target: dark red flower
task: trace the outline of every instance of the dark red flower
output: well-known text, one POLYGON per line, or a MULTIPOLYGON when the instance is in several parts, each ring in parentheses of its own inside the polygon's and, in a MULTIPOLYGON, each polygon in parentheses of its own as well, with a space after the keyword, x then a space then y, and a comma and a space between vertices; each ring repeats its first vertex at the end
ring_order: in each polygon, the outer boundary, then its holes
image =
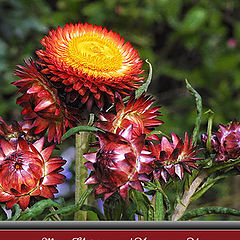
MULTIPOLYGON (((212 133, 211 136, 211 146, 212 150, 214 153, 218 152, 219 146, 219 142, 217 137, 215 133, 212 133)), ((204 144, 208 143, 207 142, 208 135, 207 133, 203 133, 201 136, 201 139, 204 144)))
POLYGON ((69 99, 73 102, 79 100, 82 104, 86 104, 87 108, 90 109, 94 101, 100 110, 106 103, 110 104, 115 103, 116 93, 123 95, 128 95, 142 83, 144 78, 137 76, 145 71, 141 69, 142 65, 142 61, 139 57, 137 50, 134 49, 129 42, 125 43, 125 40, 115 33, 99 26, 95 26, 88 24, 77 23, 79 24, 66 24, 63 28, 59 27, 55 30, 51 30, 48 36, 46 36, 40 41, 45 48, 36 52, 40 59, 39 63, 43 66, 42 72, 48 75, 51 81, 62 85, 69 99))
POLYGON ((196 150, 196 146, 192 146, 192 139, 189 141, 187 133, 185 133, 185 139, 184 141, 174 134, 172 133, 171 137, 173 138, 171 143, 166 137, 162 137, 161 142, 155 146, 151 141, 149 144, 149 149, 156 158, 154 171, 153 173, 156 180, 162 178, 166 183, 170 176, 174 178, 177 175, 182 181, 184 174, 185 169, 190 175, 192 172, 190 167, 197 169, 198 168, 194 161, 201 160, 201 158, 194 157, 199 150, 196 150))
MULTIPOLYGON (((96 126, 104 130, 117 134, 124 129, 126 129, 131 123, 133 126, 133 132, 132 137, 135 138, 143 134, 149 134, 152 130, 164 122, 161 121, 155 118, 161 115, 159 111, 160 107, 156 107, 152 108, 151 107, 154 102, 154 100, 151 96, 147 96, 143 95, 136 99, 133 94, 126 105, 121 100, 117 102, 116 107, 116 114, 110 113, 101 113, 99 117, 100 117, 101 122, 96 122, 96 126)), ((146 139, 158 140, 158 137, 155 135, 151 135, 146 139)))
POLYGON ((67 128, 73 127, 74 122, 77 122, 75 118, 69 113, 64 103, 59 99, 57 91, 49 82, 47 78, 40 72, 39 67, 31 58, 30 63, 26 62, 27 67, 17 66, 22 70, 16 70, 15 75, 21 78, 21 79, 13 83, 15 86, 19 87, 19 91, 23 95, 17 99, 17 104, 19 104, 23 107, 22 114, 25 121, 33 121, 32 127, 35 127, 34 133, 37 134, 44 133, 48 128, 48 141, 51 142, 52 140, 56 143, 60 143, 62 135, 65 133, 67 128))
POLYGON ((215 159, 217 161, 225 161, 231 159, 236 159, 240 157, 240 124, 236 122, 238 121, 233 121, 232 123, 226 126, 220 125, 219 126, 219 130, 216 134, 219 144, 218 150, 215 159))
POLYGON ((20 137, 17 141, 11 142, 7 141, 4 139, 0 139, 0 202, 6 202, 6 209, 12 208, 15 203, 19 204, 20 208, 24 210, 28 207, 31 197, 35 197, 39 196, 45 198, 54 198, 54 193, 57 193, 56 185, 62 183, 65 177, 58 172, 62 171, 62 165, 66 162, 59 157, 50 158, 50 156, 55 146, 53 145, 47 148, 43 149, 44 142, 44 138, 42 138, 32 144, 20 137))
POLYGON ((9 141, 17 140, 20 137, 22 137, 30 142, 35 141, 41 137, 42 136, 34 134, 34 130, 32 127, 32 121, 22 121, 24 122, 18 121, 19 122, 15 121, 10 125, 7 125, 5 121, 0 117, 0 136, 4 138, 9 141))
POLYGON ((141 135, 132 141, 132 124, 127 129, 120 132, 119 135, 108 132, 104 133, 98 131, 97 135, 100 143, 100 148, 97 152, 85 154, 85 158, 90 162, 86 162, 86 167, 92 170, 93 174, 86 180, 86 184, 93 184, 100 183, 96 189, 96 194, 104 194, 104 198, 106 199, 114 193, 118 191, 120 195, 125 200, 128 194, 129 186, 138 191, 143 191, 141 181, 147 181, 149 176, 146 176, 152 172, 152 166, 154 159, 154 157, 150 155, 150 151, 143 150, 145 135, 141 135))

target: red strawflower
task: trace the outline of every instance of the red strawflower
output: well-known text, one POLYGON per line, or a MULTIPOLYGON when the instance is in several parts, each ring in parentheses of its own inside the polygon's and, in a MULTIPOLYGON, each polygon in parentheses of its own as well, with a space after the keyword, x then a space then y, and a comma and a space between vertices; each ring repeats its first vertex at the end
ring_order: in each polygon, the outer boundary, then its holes
POLYGON ((141 181, 147 181, 149 176, 146 176, 152 172, 152 166, 154 159, 154 157, 150 155, 150 151, 143 150, 145 135, 141 135, 132 141, 132 124, 127 129, 119 133, 119 135, 108 132, 104 133, 98 131, 97 135, 100 143, 100 148, 97 152, 85 154, 85 158, 90 162, 86 162, 86 167, 92 170, 93 174, 86 180, 86 184, 94 184, 99 183, 95 191, 98 194, 104 194, 104 200, 111 196, 114 192, 118 192, 123 199, 126 199, 128 194, 129 186, 138 191, 143 191, 141 181))
POLYGON ((47 148, 43 149, 44 142, 44 138, 42 138, 32 144, 20 137, 17 141, 11 142, 7 141, 4 139, 0 139, 0 202, 6 202, 6 209, 12 208, 15 203, 19 204, 20 208, 24 210, 28 207, 31 197, 35 197, 39 196, 45 198, 54 198, 54 193, 57 193, 56 184, 62 183, 65 177, 58 172, 62 171, 62 165, 66 162, 59 157, 49 158, 55 146, 53 145, 47 148))
POLYGON ((77 122, 75 118, 69 113, 64 103, 59 99, 57 91, 49 82, 45 75, 41 73, 38 65, 37 65, 31 58, 29 62, 30 63, 26 62, 27 67, 17 66, 22 70, 16 70, 15 75, 21 78, 21 79, 13 83, 15 86, 19 87, 19 91, 23 95, 17 99, 17 104, 20 104, 23 108, 22 113, 24 120, 33 122, 32 127, 35 127, 34 134, 44 134, 48 128, 48 141, 51 142, 52 140, 56 143, 60 143, 62 135, 65 133, 67 128, 73 127, 74 121, 77 122))
MULTIPOLYGON (((212 133, 211 136, 211 146, 212 150, 214 153, 218 152, 219 147, 219 143, 218 139, 216 135, 216 133, 212 133)), ((206 144, 207 143, 208 135, 207 133, 203 133, 201 136, 201 138, 202 142, 206 144)))
POLYGON ((145 71, 141 70, 142 65, 142 61, 139 57, 137 50, 134 49, 129 42, 125 43, 125 40, 115 33, 99 26, 95 26, 88 24, 77 23, 79 24, 66 24, 63 28, 59 27, 55 30, 50 30, 49 35, 40 40, 45 49, 36 52, 44 69, 41 71, 45 74, 48 74, 51 81, 61 83, 72 102, 76 100, 80 100, 82 104, 86 104, 90 110, 94 101, 101 110, 105 103, 115 103, 116 93, 128 95, 137 88, 144 78, 137 76, 145 71))
POLYGON ((156 180, 162 178, 166 183, 170 176, 174 178, 177 175, 182 181, 184 174, 184 170, 191 174, 192 172, 190 167, 197 169, 198 167, 194 162, 198 160, 203 160, 200 158, 195 157, 196 153, 200 150, 196 150, 196 146, 192 146, 192 139, 189 141, 187 133, 185 133, 185 139, 184 141, 174 134, 172 133, 171 138, 172 136, 172 142, 169 142, 166 137, 162 137, 161 142, 155 146, 151 141, 149 145, 149 149, 156 158, 155 165, 155 169, 153 173, 156 180))
POLYGON ((236 159, 240 157, 240 124, 235 120, 230 124, 226 126, 220 125, 219 126, 219 130, 216 134, 219 144, 217 153, 215 159, 217 161, 225 161, 231 159, 236 159))
POLYGON ((40 138, 40 135, 38 135, 34 134, 34 130, 32 127, 32 121, 22 121, 24 122, 18 121, 19 122, 15 121, 10 125, 7 125, 5 121, 0 117, 0 136, 4 138, 9 141, 10 140, 16 140, 20 137, 22 137, 30 142, 35 141, 40 138))
MULTIPOLYGON (((110 113, 101 113, 99 117, 101 121, 96 123, 96 126, 106 131, 114 133, 119 134, 119 132, 127 128, 131 123, 133 126, 133 132, 132 137, 135 138, 143 134, 149 134, 152 130, 164 122, 156 119, 156 117, 161 115, 159 111, 160 107, 151 108, 152 104, 154 103, 154 99, 150 96, 146 96, 144 94, 137 99, 132 95, 126 105, 121 100, 117 102, 116 107, 116 114, 110 113)), ((151 135, 146 139, 158 140, 157 135, 151 135)))

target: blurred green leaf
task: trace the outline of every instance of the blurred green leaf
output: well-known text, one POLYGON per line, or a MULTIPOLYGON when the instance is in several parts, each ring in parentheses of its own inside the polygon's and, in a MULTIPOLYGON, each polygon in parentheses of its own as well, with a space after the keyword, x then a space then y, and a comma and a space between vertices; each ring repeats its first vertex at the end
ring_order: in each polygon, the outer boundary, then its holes
POLYGON ((195 6, 188 11, 184 18, 184 19, 179 28, 179 31, 183 33, 190 33, 195 32, 203 25, 207 18, 207 13, 205 9, 198 6, 195 6))

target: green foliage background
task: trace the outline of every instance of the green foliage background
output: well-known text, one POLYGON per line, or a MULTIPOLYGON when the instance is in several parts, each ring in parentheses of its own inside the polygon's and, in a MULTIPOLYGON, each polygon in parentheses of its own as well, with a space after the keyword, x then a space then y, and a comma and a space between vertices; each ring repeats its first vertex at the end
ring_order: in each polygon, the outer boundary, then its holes
MULTIPOLYGON (((153 66, 153 80, 149 91, 157 97, 158 101, 162 106, 162 118, 165 123, 160 127, 163 132, 169 133, 174 132, 183 137, 184 131, 192 131, 196 115, 196 110, 193 97, 186 91, 184 79, 187 78, 191 84, 201 95, 203 99, 204 111, 210 108, 215 112, 214 121, 214 131, 220 123, 225 124, 235 118, 239 120, 240 98, 240 68, 239 59, 240 23, 239 19, 240 1, 236 0, 223 1, 219 0, 130 0, 54 0, 50 1, 38 0, 0 0, 0 115, 8 120, 20 118, 20 109, 15 103, 16 98, 15 87, 9 84, 16 79, 11 75, 17 64, 23 64, 23 60, 35 55, 34 51, 41 47, 39 40, 47 33, 49 28, 55 28, 71 22, 87 22, 92 24, 101 25, 120 33, 126 40, 131 42, 139 51, 141 58, 149 60, 153 66), (230 45, 233 39, 238 42, 234 45, 230 45)), ((239 208, 236 204, 240 199, 238 179, 234 178, 229 180, 228 184, 234 186, 230 188, 226 183, 218 185, 214 190, 206 194, 205 201, 198 203, 202 204, 214 202, 218 205, 229 206, 239 208)), ((202 131, 206 131, 206 125, 207 117, 203 117, 202 131)), ((143 66, 148 69, 146 62, 143 66)))

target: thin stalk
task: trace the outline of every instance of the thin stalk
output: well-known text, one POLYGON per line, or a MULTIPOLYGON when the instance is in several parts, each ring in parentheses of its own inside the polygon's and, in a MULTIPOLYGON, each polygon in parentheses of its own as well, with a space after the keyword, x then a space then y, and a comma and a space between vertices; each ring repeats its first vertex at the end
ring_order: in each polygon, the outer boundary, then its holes
MULTIPOLYGON (((76 134, 76 150, 75 169, 76 167, 75 174, 75 204, 77 204, 81 198, 81 197, 87 189, 87 185, 85 183, 86 177, 87 179, 87 169, 84 165, 86 161, 83 156, 84 154, 88 152, 89 148, 89 139, 90 133, 88 132, 80 132, 76 134)), ((74 219, 76 221, 86 221, 87 219, 87 212, 85 211, 80 211, 82 210, 75 212, 74 219)))
POLYGON ((192 195, 194 194, 204 179, 207 175, 207 173, 206 172, 202 172, 196 177, 190 186, 190 187, 187 191, 186 189, 182 197, 180 202, 178 203, 172 216, 172 221, 178 221, 183 215, 185 211, 190 203, 192 195))

